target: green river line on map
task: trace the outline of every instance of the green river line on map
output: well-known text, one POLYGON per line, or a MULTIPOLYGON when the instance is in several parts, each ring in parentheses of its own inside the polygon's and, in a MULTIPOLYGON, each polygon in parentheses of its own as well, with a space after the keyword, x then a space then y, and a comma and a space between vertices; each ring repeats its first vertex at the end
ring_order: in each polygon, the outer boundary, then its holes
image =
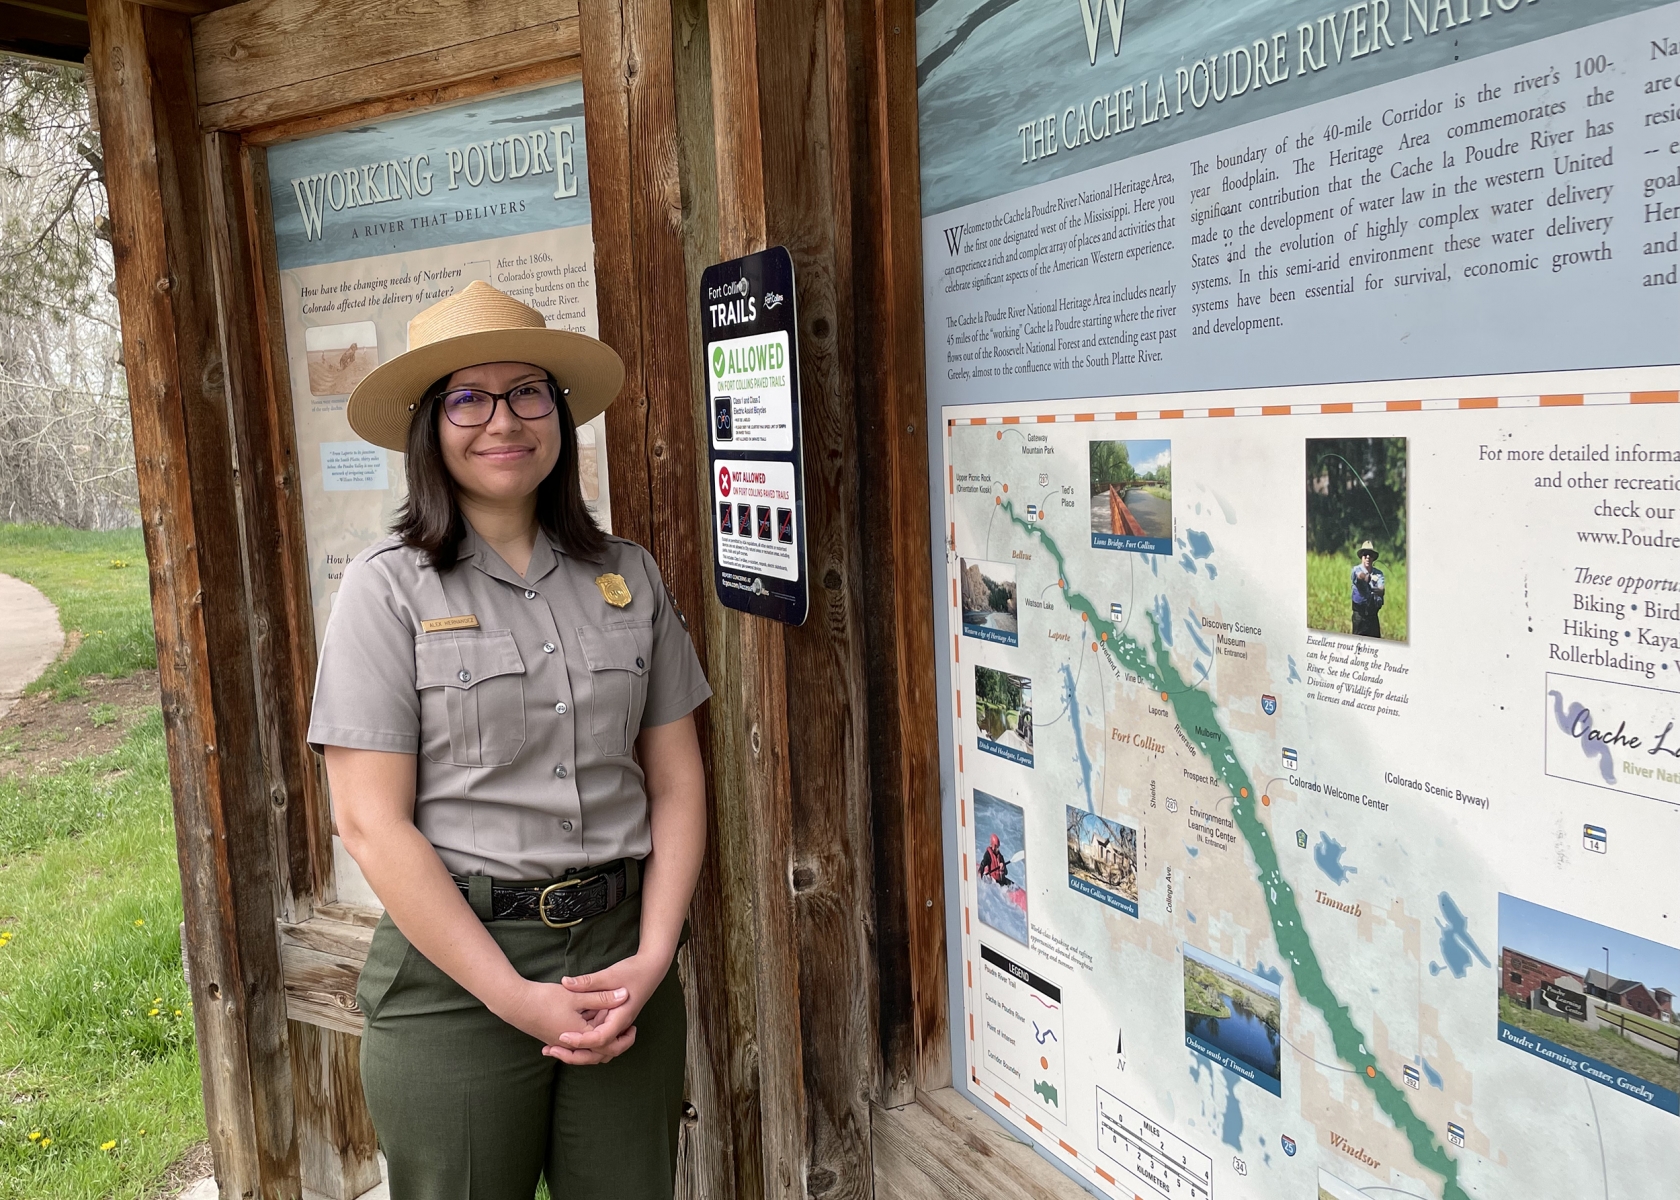
MULTIPOLYGON (((1280 951, 1289 962, 1297 993, 1326 1019, 1337 1054, 1356 1068, 1356 1077, 1365 1084, 1384 1113, 1406 1134, 1417 1163, 1444 1178, 1443 1200, 1470 1200, 1457 1179, 1458 1163, 1447 1155, 1424 1121, 1413 1112, 1403 1091, 1380 1070, 1346 1007, 1333 995, 1305 929, 1293 890, 1282 875, 1279 861, 1268 831, 1256 815, 1254 786, 1234 755, 1220 763, 1203 739, 1196 739, 1231 795, 1233 816, 1255 860, 1280 951)), ((1015 514, 1013 503, 1005 500, 1000 507, 1026 534, 1039 538, 1056 562, 1064 601, 1075 611, 1082 613, 1123 665, 1168 697, 1182 730, 1192 730, 1198 722, 1223 734, 1211 696, 1186 684, 1171 663, 1153 613, 1149 617, 1153 633, 1155 663, 1138 641, 1099 616, 1095 604, 1071 588, 1062 551, 1048 534, 1015 514)))

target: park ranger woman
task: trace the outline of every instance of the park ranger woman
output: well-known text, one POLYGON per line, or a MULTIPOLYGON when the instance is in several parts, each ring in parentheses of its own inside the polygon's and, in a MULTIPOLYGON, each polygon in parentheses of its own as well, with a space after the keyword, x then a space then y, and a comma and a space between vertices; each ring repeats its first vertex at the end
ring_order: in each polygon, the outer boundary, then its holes
POLYGON ((346 569, 322 646, 308 741, 324 752, 338 832, 385 908, 360 980, 363 1088, 388 1165, 392 1200, 530 1200, 542 1175, 555 1197, 669 1197, 673 1189, 687 1031, 674 960, 703 855, 706 820, 702 768, 691 712, 711 694, 681 619, 648 552, 596 528, 580 496, 576 427, 608 406, 624 378, 618 355, 595 339, 546 327, 540 312, 478 281, 411 320, 408 351, 371 372, 349 397, 348 422, 367 441, 406 453, 408 496, 391 535, 363 552, 346 569))

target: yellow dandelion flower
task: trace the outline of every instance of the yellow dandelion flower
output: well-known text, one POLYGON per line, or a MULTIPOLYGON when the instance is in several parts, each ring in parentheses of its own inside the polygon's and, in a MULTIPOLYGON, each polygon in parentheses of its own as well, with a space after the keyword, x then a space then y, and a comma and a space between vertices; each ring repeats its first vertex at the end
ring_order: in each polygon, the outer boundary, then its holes
POLYGON ((154 999, 152 1003, 155 1005, 161 1005, 163 1001, 161 997, 154 999))
POLYGON ((100 1150, 108 1152, 116 1148, 117 1142, 114 1140, 110 1140, 100 1144, 100 1150))
POLYGON ((27 1139, 33 1142, 40 1140, 43 1135, 41 1130, 37 1130, 29 1133, 27 1139))
POLYGON ((181 1008, 173 1010, 173 1015, 178 1017, 183 1015, 181 1008))
POLYGON ((160 1009, 154 1007, 146 1014, 150 1017, 154 1017, 159 1015, 160 1009))
POLYGON ((43 1148, 52 1145, 52 1138, 48 1137, 44 1137, 38 1144, 43 1148))
POLYGON ((135 927, 143 926, 145 922, 143 918, 138 918, 133 923, 135 927))
POLYGON ((146 1136, 146 1130, 141 1128, 138 1132, 138 1136, 146 1136))

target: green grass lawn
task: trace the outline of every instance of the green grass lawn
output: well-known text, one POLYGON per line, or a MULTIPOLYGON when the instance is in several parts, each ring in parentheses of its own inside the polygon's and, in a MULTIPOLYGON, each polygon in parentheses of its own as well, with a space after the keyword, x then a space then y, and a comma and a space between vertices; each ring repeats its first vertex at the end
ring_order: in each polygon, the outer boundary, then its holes
MULTIPOLYGON (((55 1200, 144 1197, 166 1168, 205 1133, 192 1019, 180 962, 181 905, 161 714, 154 708, 134 726, 118 749, 102 757, 78 759, 54 773, 0 779, 0 1200, 55 1200)), ((0 570, 30 580, 60 606, 61 623, 88 636, 69 661, 49 671, 45 684, 61 696, 75 696, 89 673, 123 674, 154 662, 144 559, 137 533, 105 534, 0 525, 0 570)))
POLYGON ((49 526, 0 524, 0 572, 25 580, 46 594, 58 606, 61 624, 67 633, 78 630, 84 638, 72 656, 46 672, 28 691, 52 690, 59 700, 86 694, 79 680, 94 673, 119 677, 156 664, 147 564, 139 530, 94 533, 49 526))
MULTIPOLYGON (((1310 629, 1351 635, 1351 572, 1356 561, 1353 557, 1308 553, 1307 561, 1308 625, 1310 629)), ((1407 641, 1408 608, 1407 567, 1403 559, 1390 562, 1378 562, 1386 580, 1386 599, 1380 614, 1380 622, 1385 640, 1407 641)))
POLYGON ((1547 1013, 1532 1011, 1513 1001, 1501 991, 1499 998, 1499 1015, 1501 1020, 1569 1048, 1591 1056, 1638 1077, 1674 1091, 1680 1091, 1680 1066, 1672 1056, 1661 1055, 1623 1037, 1612 1029, 1604 1028, 1589 1032, 1584 1023, 1578 1023, 1547 1013))

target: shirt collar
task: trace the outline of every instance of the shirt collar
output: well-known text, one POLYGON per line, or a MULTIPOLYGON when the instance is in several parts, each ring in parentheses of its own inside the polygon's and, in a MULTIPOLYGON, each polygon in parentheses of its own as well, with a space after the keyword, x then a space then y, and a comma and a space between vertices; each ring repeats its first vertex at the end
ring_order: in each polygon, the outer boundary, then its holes
POLYGON ((520 576, 463 516, 466 533, 457 558, 463 560, 470 558, 475 566, 489 576, 528 591, 558 566, 558 558, 546 531, 539 529, 525 576, 520 576))

